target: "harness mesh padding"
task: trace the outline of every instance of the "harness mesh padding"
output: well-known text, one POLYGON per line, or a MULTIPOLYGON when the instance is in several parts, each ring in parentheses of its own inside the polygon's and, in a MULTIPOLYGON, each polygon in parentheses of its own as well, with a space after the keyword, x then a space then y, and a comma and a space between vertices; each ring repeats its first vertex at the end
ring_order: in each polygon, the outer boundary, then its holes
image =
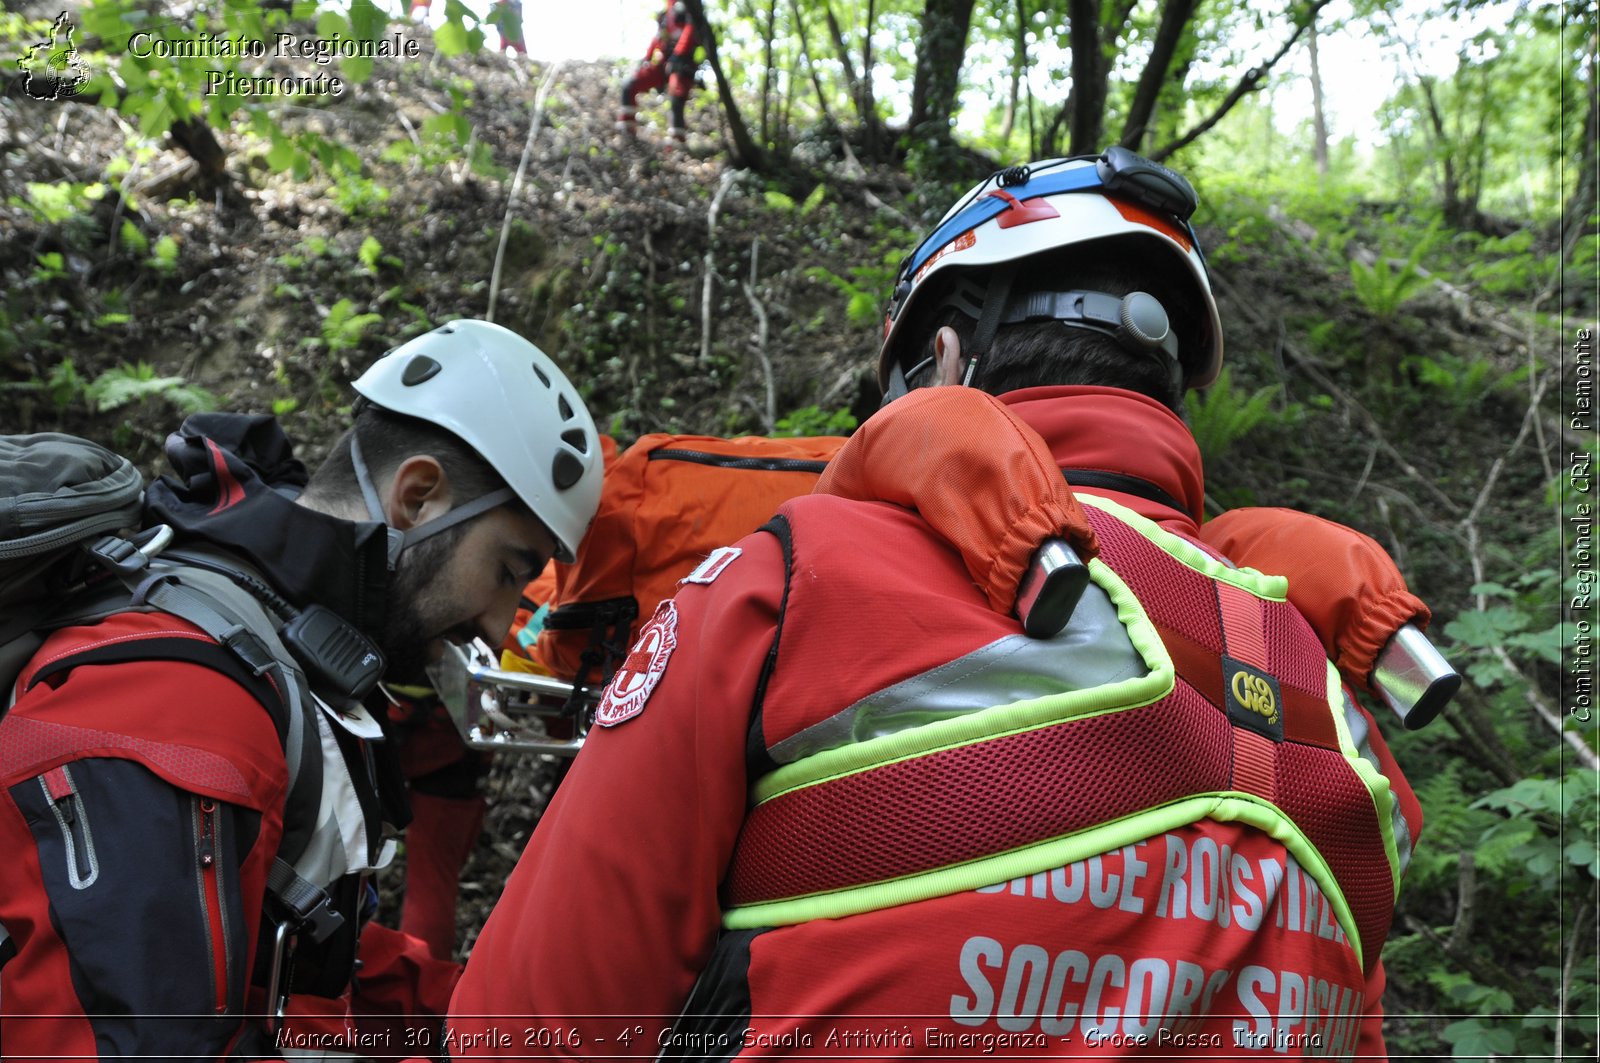
POLYGON ((1339 755, 1316 748, 1287 741, 1281 745, 1277 761, 1279 786, 1278 806, 1311 838, 1340 885, 1360 932, 1366 964, 1370 967, 1377 957, 1392 918, 1395 887, 1387 862, 1374 859, 1375 840, 1382 834, 1375 807, 1364 785, 1339 755))
POLYGON ((767 898, 801 896, 890 879, 995 854, 1061 836, 1217 786, 1229 776, 1231 727, 1194 692, 1182 685, 1172 696, 1157 704, 993 739, 875 768, 784 795, 757 806, 747 817, 727 886, 727 899, 736 906, 767 898), (1115 765, 1116 785, 1108 786, 1107 765, 1115 765), (1185 746, 1185 756, 1173 756, 1174 744, 1185 746))
POLYGON ((1233 648, 1268 663, 1282 693, 1283 742, 1275 742, 1233 725, 1227 713, 1221 658, 1228 648, 1216 581, 1181 563, 1125 523, 1093 507, 1085 507, 1105 561, 1130 587, 1163 639, 1179 676, 1172 691, 1155 704, 1070 720, 874 767, 779 794, 756 806, 746 818, 724 888, 726 903, 735 907, 840 891, 949 867, 1070 835, 1186 797, 1221 791, 1243 791, 1273 803, 1304 832, 1327 863, 1349 902, 1369 965, 1376 959, 1392 913, 1393 883, 1374 800, 1340 751, 1327 694, 1327 662, 1322 646, 1303 618, 1286 603, 1254 598, 1244 604, 1230 587, 1227 610, 1242 629, 1233 648))

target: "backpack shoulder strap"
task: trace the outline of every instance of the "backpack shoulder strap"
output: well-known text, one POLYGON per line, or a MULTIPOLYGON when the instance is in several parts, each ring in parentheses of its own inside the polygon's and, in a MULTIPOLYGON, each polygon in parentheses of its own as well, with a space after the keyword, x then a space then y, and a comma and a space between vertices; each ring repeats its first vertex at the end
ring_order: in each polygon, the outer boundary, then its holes
POLYGON ((301 667, 279 637, 277 622, 254 596, 225 575, 178 562, 171 567, 162 563, 134 589, 135 600, 188 621, 230 650, 256 676, 273 675, 287 715, 282 730, 289 783, 279 855, 293 863, 305 849, 313 833, 322 790, 322 754, 310 686, 301 667))

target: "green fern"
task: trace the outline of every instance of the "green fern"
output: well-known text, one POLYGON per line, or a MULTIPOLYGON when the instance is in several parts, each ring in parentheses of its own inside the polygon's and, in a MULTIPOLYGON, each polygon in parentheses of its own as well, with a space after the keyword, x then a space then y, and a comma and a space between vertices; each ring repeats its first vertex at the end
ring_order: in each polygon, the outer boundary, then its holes
POLYGON ((100 374, 83 391, 93 411, 104 412, 153 397, 163 398, 187 414, 215 409, 218 403, 215 395, 205 389, 189 384, 182 376, 159 377, 148 363, 140 362, 134 365, 123 364, 100 374))
POLYGON ((1265 386, 1246 396, 1233 387, 1230 369, 1224 368, 1213 386, 1202 393, 1188 392, 1185 397, 1190 428, 1207 463, 1215 460, 1241 439, 1269 420, 1280 419, 1291 420, 1298 416, 1299 407, 1291 407, 1282 414, 1275 414, 1272 408, 1273 401, 1280 388, 1275 385, 1265 386))
POLYGON ((1358 300, 1380 320, 1390 320, 1401 306, 1425 290, 1432 280, 1420 270, 1420 260, 1438 238, 1436 227, 1417 240, 1407 258, 1396 268, 1389 257, 1380 253, 1371 266, 1353 259, 1350 264, 1351 281, 1358 300))

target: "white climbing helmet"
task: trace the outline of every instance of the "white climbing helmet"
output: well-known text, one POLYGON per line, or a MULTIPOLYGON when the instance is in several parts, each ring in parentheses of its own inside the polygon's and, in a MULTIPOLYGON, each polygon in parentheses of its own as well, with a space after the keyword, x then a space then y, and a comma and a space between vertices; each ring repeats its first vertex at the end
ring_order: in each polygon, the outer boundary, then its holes
MULTIPOLYGON (((597 508, 602 487, 603 461, 596 427, 577 391, 556 364, 536 346, 502 326, 479 320, 459 320, 444 325, 393 349, 371 366, 352 386, 366 399, 385 410, 434 423, 464 440, 505 480, 510 489, 556 537, 558 560, 570 563, 597 508)), ((425 534, 496 505, 494 493, 482 500, 466 500, 444 516, 421 527, 425 534)))
POLYGON ((931 278, 948 269, 963 272, 1010 263, 1092 241, 1135 240, 1151 253, 1180 259, 1206 312, 1196 337, 1181 345, 1178 355, 1185 387, 1205 387, 1217 378, 1222 359, 1222 330, 1203 255, 1188 220, 1198 204, 1192 186, 1180 175, 1118 146, 1097 156, 1045 160, 1000 171, 966 193, 901 265, 885 320, 878 364, 879 388, 888 393, 895 366, 905 369, 912 352, 897 350, 900 330, 931 278))

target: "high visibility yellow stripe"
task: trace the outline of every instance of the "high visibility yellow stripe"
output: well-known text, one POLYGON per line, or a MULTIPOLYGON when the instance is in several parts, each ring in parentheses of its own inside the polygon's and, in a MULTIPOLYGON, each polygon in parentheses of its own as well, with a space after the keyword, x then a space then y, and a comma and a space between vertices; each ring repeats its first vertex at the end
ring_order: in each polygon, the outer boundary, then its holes
POLYGON ((1164 698, 1175 686, 1175 668, 1156 630, 1126 584, 1102 561, 1089 562, 1090 578, 1107 593, 1131 642, 1149 670, 1148 674, 1091 689, 1065 692, 993 707, 911 729, 827 750, 782 766, 757 781, 751 789, 754 803, 761 803, 798 789, 929 754, 1107 712, 1138 707, 1164 698))

